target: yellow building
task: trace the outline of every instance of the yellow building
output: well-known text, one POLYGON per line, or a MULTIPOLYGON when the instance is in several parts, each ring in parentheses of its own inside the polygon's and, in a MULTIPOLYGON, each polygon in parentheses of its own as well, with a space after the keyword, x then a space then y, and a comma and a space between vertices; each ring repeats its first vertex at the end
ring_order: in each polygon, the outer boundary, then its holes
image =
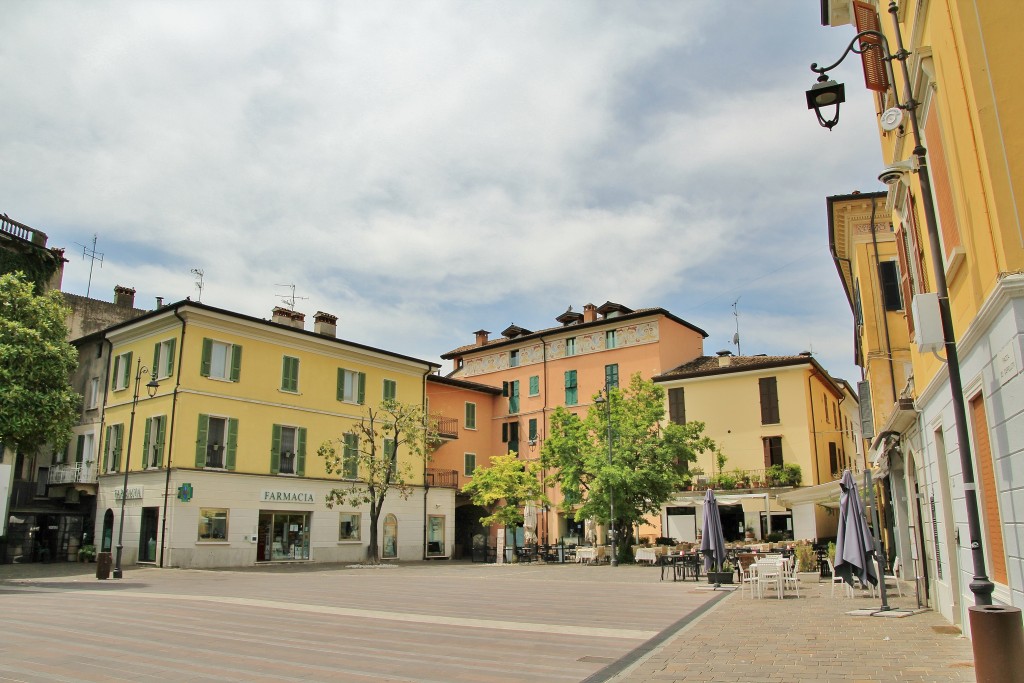
MULTIPOLYGON (((1018 2, 888 2, 829 0, 822 3, 823 24, 849 27, 836 46, 837 56, 856 30, 879 30, 885 35, 889 54, 897 52, 901 39, 908 51, 905 61, 895 60, 887 70, 877 50, 865 57, 866 82, 875 92, 884 169, 879 178, 889 184, 884 215, 893 223, 909 347, 911 372, 889 378, 869 368, 870 358, 863 357, 874 401, 875 452, 896 516, 896 547, 889 550, 915 569, 918 597, 956 623, 967 627, 966 607, 976 601, 969 586, 981 586, 969 546, 977 539, 996 603, 1020 604, 1024 579, 1011 569, 1023 562, 1024 534, 1013 505, 1017 482, 1024 474, 1024 357, 1024 209, 1024 136, 1018 124, 1024 114, 1024 94, 1018 86, 1020 57, 1019 34, 1024 21, 1024 5, 1018 2), (952 384, 938 306, 944 283, 948 289, 950 319, 959 367, 952 384), (963 460, 973 471, 978 500, 980 534, 970 539, 963 460)), ((830 207, 829 220, 838 228, 843 213, 865 214, 861 200, 845 198, 830 207)), ((865 307, 878 305, 862 290, 865 307)), ((856 275, 844 272, 844 283, 856 275)))
MULTIPOLYGON (((97 537, 105 550, 124 542, 124 564, 144 562, 183 567, 240 566, 277 561, 361 561, 367 553, 369 514, 365 506, 330 509, 324 504, 328 491, 359 479, 355 470, 329 476, 316 450, 323 442, 352 434, 352 425, 385 398, 423 406, 425 376, 438 365, 336 338, 336 317, 318 312, 312 332, 304 329, 304 315, 278 308, 270 322, 186 300, 106 330, 109 355, 97 501, 97 537)), ((416 493, 405 500, 392 491, 385 503, 379 539, 383 558, 422 559, 429 541, 436 555, 445 556, 451 543, 455 488, 423 488, 424 464, 402 449, 396 456, 412 468, 416 493)))
POLYGON ((715 454, 704 454, 697 463, 691 464, 692 492, 681 492, 664 508, 662 524, 666 536, 692 542, 701 526, 703 489, 716 488, 726 540, 742 540, 749 528, 759 540, 774 532, 788 539, 815 539, 835 536, 836 519, 827 506, 816 504, 838 497, 837 481, 845 468, 862 469, 856 441, 857 426, 848 407, 856 405, 856 398, 844 383, 836 382, 808 353, 794 356, 734 356, 725 350, 716 357, 703 356, 654 378, 667 391, 667 415, 674 422, 704 421, 706 434, 716 442, 726 459, 722 468, 715 454), (778 499, 799 487, 813 487, 826 483, 835 489, 789 511, 778 499))

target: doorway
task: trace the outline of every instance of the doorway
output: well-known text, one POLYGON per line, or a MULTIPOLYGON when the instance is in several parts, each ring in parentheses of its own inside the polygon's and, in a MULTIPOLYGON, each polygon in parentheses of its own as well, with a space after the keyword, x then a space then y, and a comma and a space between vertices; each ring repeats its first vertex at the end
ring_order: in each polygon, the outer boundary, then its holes
POLYGON ((159 507, 144 507, 142 510, 138 562, 156 562, 156 553, 159 507))
POLYGON ((112 509, 107 509, 104 515, 101 544, 100 552, 111 552, 112 546, 112 536, 114 521, 114 515, 112 509))
POLYGON ((258 530, 257 561, 279 561, 310 560, 309 513, 277 512, 260 511, 258 530))

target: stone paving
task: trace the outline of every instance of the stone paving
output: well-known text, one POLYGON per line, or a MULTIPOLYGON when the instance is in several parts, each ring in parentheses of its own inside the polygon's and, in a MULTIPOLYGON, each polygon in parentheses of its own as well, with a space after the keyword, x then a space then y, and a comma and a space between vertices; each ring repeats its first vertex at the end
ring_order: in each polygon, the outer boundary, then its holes
MULTIPOLYGON (((287 565, 217 571, 127 568, 123 580, 96 581, 93 565, 67 564, 0 566, 0 680, 33 681, 482 681, 723 681, 761 683, 780 681, 974 681, 971 646, 938 615, 929 611, 898 619, 848 616, 849 609, 878 605, 878 598, 830 596, 828 584, 802 584, 800 598, 753 600, 748 596, 699 590, 696 582, 660 582, 657 568, 555 565, 500 566, 434 562, 405 564, 388 569, 357 569, 334 565, 287 565)), ((897 607, 914 608, 913 596, 891 600, 897 607)))

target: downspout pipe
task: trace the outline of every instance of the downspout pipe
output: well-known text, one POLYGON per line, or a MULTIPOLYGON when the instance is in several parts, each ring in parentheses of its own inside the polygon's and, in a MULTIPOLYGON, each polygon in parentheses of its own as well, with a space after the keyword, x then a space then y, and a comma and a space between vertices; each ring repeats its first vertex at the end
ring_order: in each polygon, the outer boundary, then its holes
MULTIPOLYGON (((892 349, 888 319, 888 313, 883 303, 882 310, 882 320, 886 345, 886 357, 894 403, 898 400, 893 362, 892 349)), ((876 276, 878 276, 880 282, 880 262, 875 220, 877 205, 877 200, 872 198, 872 204, 870 222, 874 255, 876 276)), ((907 268, 911 267, 908 258, 907 268)), ((909 302, 904 302, 905 307, 909 305, 909 302)))
MULTIPOLYGON (((422 559, 427 560, 428 534, 428 526, 427 508, 429 488, 430 488, 427 470, 427 465, 430 457, 427 451, 429 445, 427 441, 427 430, 425 429, 423 436, 424 441, 423 476, 424 493, 423 500, 423 542, 422 559)), ((426 386, 426 377, 432 372, 429 365, 421 378, 421 404, 424 408, 425 414, 426 425, 429 425, 429 416, 426 411, 427 407, 426 386)))
MULTIPOLYGON (((100 471, 104 460, 101 460, 101 455, 108 446, 104 438, 104 431, 107 401, 110 389, 111 379, 111 364, 113 348, 113 342, 105 336, 100 344, 106 344, 107 348, 107 355, 104 374, 104 390, 100 413, 99 433, 97 441, 100 445, 96 453, 96 458, 97 476, 104 473, 100 471)), ((100 541, 99 546, 101 552, 103 548, 103 532, 101 527, 100 541)), ((96 519, 94 519, 94 531, 95 529, 96 519)))
POLYGON ((176 381, 172 396, 172 405, 166 454, 166 465, 164 503, 161 521, 161 545, 159 563, 159 567, 164 567, 165 558, 168 509, 170 496, 169 492, 172 466, 174 430, 177 403, 181 382, 187 321, 180 314, 180 307, 175 307, 173 313, 181 322, 181 334, 176 373, 176 381))

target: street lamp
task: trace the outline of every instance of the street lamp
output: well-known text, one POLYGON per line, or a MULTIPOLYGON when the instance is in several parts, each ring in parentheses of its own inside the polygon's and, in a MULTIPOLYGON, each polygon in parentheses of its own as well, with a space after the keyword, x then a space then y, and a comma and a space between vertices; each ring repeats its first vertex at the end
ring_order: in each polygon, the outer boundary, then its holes
MULTIPOLYGON (((824 68, 812 63, 811 70, 819 75, 818 81, 806 94, 809 108, 814 110, 821 125, 831 130, 838 121, 838 104, 843 98, 842 84, 838 84, 838 91, 824 87, 827 73, 842 63, 851 52, 859 54, 871 49, 881 50, 891 85, 895 106, 883 114, 883 127, 900 125, 903 110, 909 113, 918 175, 922 193, 933 272, 937 290, 961 466, 974 573, 970 587, 977 605, 991 605, 994 586, 987 576, 981 538, 978 503, 957 348, 950 309, 948 289, 943 262, 925 148, 922 143, 916 111, 921 104, 914 99, 910 86, 911 80, 906 60, 912 54, 905 49, 897 15, 898 9, 895 0, 891 0, 887 9, 892 17, 898 50, 894 55, 890 50, 886 35, 874 30, 861 31, 854 37, 838 61, 824 68), (901 105, 892 75, 893 60, 900 62, 905 91, 905 102, 901 105), (826 119, 821 109, 832 104, 836 106, 834 117, 826 119), (867 39, 857 47, 862 37, 867 39)), ((881 177, 887 182, 898 179, 898 175, 883 173, 881 177)))
POLYGON ((141 358, 137 362, 137 370, 135 374, 135 381, 127 444, 125 449, 124 476, 121 499, 121 506, 118 539, 116 550, 115 566, 112 575, 114 579, 121 579, 123 574, 121 566, 123 547, 123 534, 128 483, 131 447, 136 409, 139 398, 142 374, 150 375, 151 379, 146 386, 149 398, 154 397, 159 387, 157 380, 147 367, 141 366, 141 358))
MULTIPOLYGON (((608 463, 610 467, 613 462, 613 440, 612 433, 610 387, 607 385, 599 392, 598 396, 594 401, 599 404, 604 403, 606 411, 608 454, 608 463)), ((616 536, 614 502, 614 491, 610 479, 608 485, 608 489, 610 513, 608 537, 611 549, 611 556, 610 563, 613 567, 618 565, 616 546, 616 536)))

